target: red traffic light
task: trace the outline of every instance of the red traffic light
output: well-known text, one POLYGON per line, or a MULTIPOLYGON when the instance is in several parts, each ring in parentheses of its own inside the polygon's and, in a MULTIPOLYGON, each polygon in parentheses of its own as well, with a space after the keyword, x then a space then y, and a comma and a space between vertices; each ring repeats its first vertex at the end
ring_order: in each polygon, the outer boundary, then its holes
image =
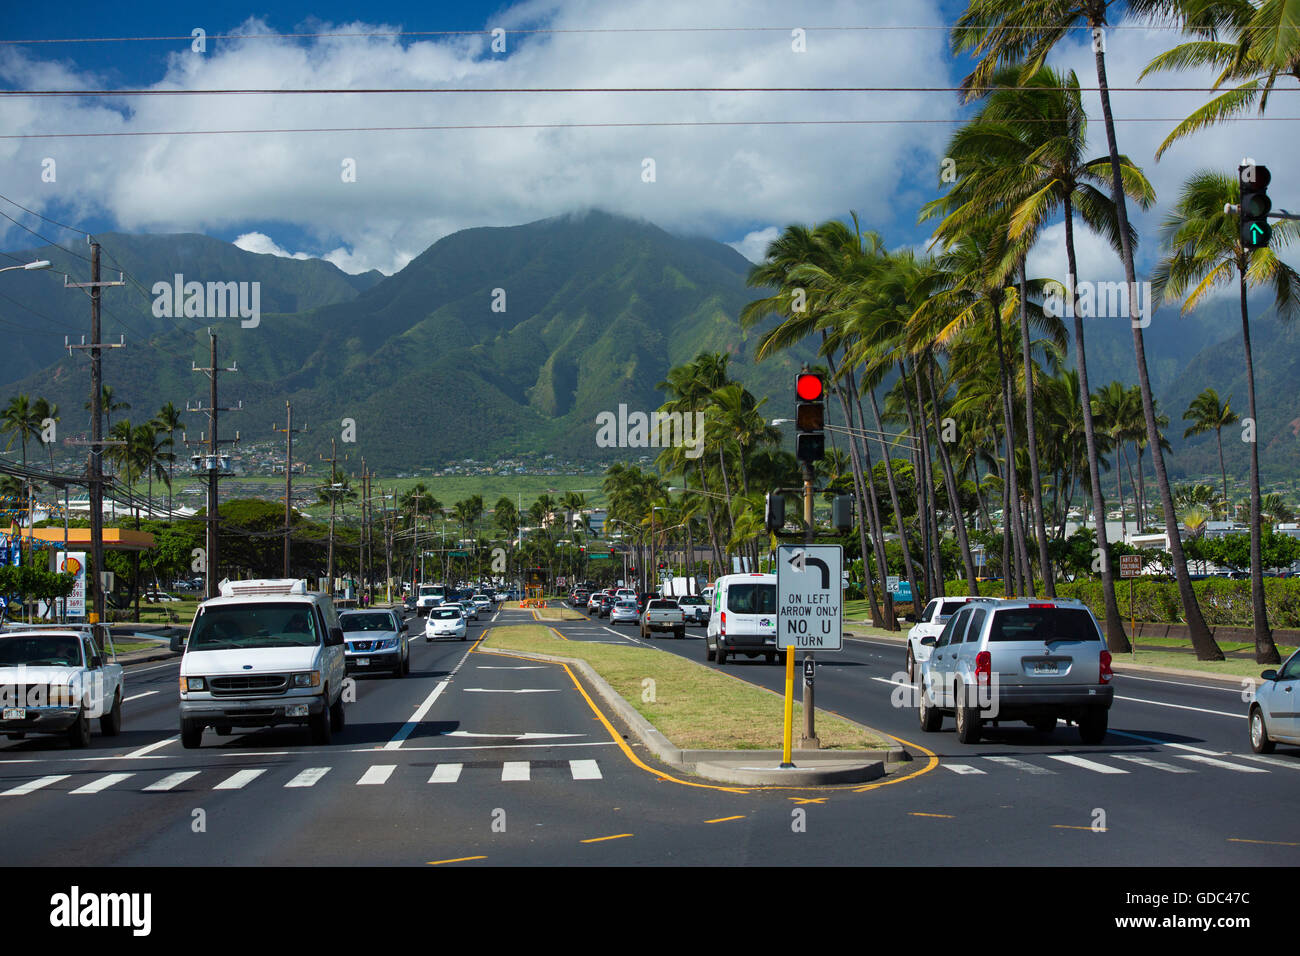
POLYGON ((823 382, 819 375, 807 373, 800 373, 796 381, 796 393, 798 398, 803 401, 819 401, 823 396, 823 382))

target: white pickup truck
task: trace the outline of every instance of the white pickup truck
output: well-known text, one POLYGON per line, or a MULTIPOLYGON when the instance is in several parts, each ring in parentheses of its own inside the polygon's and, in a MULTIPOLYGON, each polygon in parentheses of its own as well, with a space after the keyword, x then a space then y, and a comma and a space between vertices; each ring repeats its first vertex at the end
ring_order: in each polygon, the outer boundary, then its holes
POLYGON ((442 584, 422 584, 418 586, 416 608, 417 614, 423 617, 428 616, 430 610, 442 604, 446 598, 446 587, 442 584))
POLYGON ((9 628, 0 634, 0 732, 12 739, 21 739, 29 733, 65 735, 71 747, 84 748, 90 744, 92 718, 99 718, 101 734, 114 737, 121 731, 123 688, 123 668, 117 661, 108 629, 44 626, 35 628, 9 628))
POLYGON ((683 610, 674 600, 662 599, 651 599, 647 604, 640 623, 641 636, 647 640, 654 631, 672 631, 677 639, 682 639, 685 635, 685 622, 683 610))

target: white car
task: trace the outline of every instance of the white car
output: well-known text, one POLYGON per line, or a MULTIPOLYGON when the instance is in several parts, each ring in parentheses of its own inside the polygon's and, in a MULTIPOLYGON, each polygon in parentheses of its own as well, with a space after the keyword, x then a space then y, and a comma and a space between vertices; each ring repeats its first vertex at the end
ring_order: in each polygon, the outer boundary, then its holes
POLYGON ((90 744, 91 718, 99 717, 101 734, 114 737, 120 732, 123 691, 123 667, 117 663, 106 627, 96 631, 54 627, 13 630, 0 635, 0 732, 12 739, 22 739, 28 733, 63 734, 73 748, 84 748, 90 744), (107 656, 96 639, 102 637, 108 650, 107 656))
POLYGON ((908 681, 915 681, 920 672, 920 665, 929 659, 932 645, 921 644, 924 637, 938 637, 947 621, 964 606, 971 601, 996 603, 998 599, 992 597, 972 596, 945 596, 930 601, 907 635, 906 670, 908 681))
POLYGON ((467 640, 467 621, 459 607, 452 605, 444 605, 430 610, 425 627, 425 640, 429 642, 441 637, 457 638, 463 640, 467 640))

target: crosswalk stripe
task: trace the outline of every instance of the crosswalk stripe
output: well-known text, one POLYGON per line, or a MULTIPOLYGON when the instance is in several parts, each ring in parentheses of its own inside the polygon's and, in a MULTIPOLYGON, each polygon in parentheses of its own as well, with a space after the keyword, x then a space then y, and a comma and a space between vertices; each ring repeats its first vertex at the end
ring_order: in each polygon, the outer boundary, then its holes
POLYGON ((570 760, 569 763, 572 776, 574 780, 583 780, 602 779, 602 775, 596 760, 584 759, 582 760, 570 760))
POLYGON ((1287 769, 1296 770, 1300 770, 1300 764, 1295 762, 1277 758, 1253 754, 1236 753, 1232 756, 1237 759, 1243 759, 1287 769))
POLYGON ((1072 755, 1052 755, 1045 755, 1052 759, 1079 767, 1093 772, 1105 774, 1126 774, 1130 771, 1096 762, 1072 755))
POLYGON ((997 756, 990 756, 982 758, 1001 765, 1027 773, 1037 775, 1051 775, 1057 773, 1055 771, 1024 762, 1011 757, 997 756))
POLYGON ((32 792, 36 790, 65 779, 70 775, 63 774, 61 775, 52 775, 39 778, 17 786, 1 793, 0 796, 11 795, 20 795, 32 792))
POLYGON ((359 778, 356 785, 381 785, 387 782, 392 773, 396 769, 396 765, 373 765, 367 769, 360 779, 359 778))
POLYGON ((1179 774, 1194 773, 1191 769, 1161 762, 1144 756, 1123 754, 1111 754, 1112 757, 1162 771, 1179 774))
POLYGON ((429 779, 428 783, 454 783, 458 781, 463 767, 462 763, 440 763, 435 768, 433 773, 429 779))
POLYGON ((530 780, 530 762, 526 761, 508 761, 503 763, 501 779, 503 782, 508 781, 526 781, 530 780))
POLYGON ((232 790, 241 789, 250 782, 267 771, 264 769, 246 769, 237 772, 214 786, 213 790, 232 790))
POLYGON ((302 788, 314 786, 331 768, 329 767, 316 767, 303 770, 283 786, 286 788, 302 788))
POLYGON ((959 774, 985 774, 986 772, 970 765, 956 764, 941 764, 948 769, 959 774))
POLYGON ((143 792, 160 792, 170 790, 189 779, 198 775, 199 771, 183 771, 170 774, 143 788, 143 792))
POLYGON ((1271 772, 1262 768, 1236 764, 1206 756, 1187 754, 1178 754, 1180 758, 1243 773, 1268 773, 1271 772))
POLYGON ((72 794, 88 794, 97 793, 133 776, 133 773, 111 773, 71 791, 72 794))

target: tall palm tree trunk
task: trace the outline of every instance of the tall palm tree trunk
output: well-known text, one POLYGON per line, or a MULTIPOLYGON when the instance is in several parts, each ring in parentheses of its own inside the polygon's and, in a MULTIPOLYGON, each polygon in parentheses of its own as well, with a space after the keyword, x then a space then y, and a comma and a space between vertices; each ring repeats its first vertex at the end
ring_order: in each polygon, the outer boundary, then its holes
MULTIPOLYGON (((1224 656, 1206 625, 1191 584, 1159 438, 1141 325, 1132 321, 1132 333, 1146 428, 1153 453, 1153 463, 1179 592, 1191 641, 1200 660, 1223 660, 1224 656)), ((1134 311, 1137 285, 1132 250, 1129 238, 1129 224, 1105 66, 1104 45, 1096 44, 1094 52, 1099 90, 1110 160, 1113 198, 1115 202, 1121 246, 1121 257, 1130 294, 1129 299, 1130 314, 1134 311)), ((1089 14, 1090 27, 1100 29, 1106 9, 1102 3, 1099 14, 1089 14)))
POLYGON ((946 593, 941 554, 941 529, 939 524, 932 466, 932 458, 929 449, 926 407, 921 390, 922 364, 926 360, 923 355, 913 366, 913 383, 917 405, 920 429, 918 435, 922 472, 925 483, 928 524, 933 538, 932 554, 933 588, 930 592, 929 597, 941 596, 946 593))
MULTIPOLYGON (((1280 664, 1280 655, 1274 643, 1268 621, 1264 590, 1261 539, 1262 534, 1257 432, 1250 443, 1250 481, 1251 489, 1250 518, 1250 547, 1252 611, 1256 658, 1258 664, 1280 664)), ((1257 425, 1257 418, 1253 364, 1248 315, 1246 275, 1244 269, 1238 268, 1239 288, 1250 420, 1257 425)))
POLYGON ((917 583, 905 526, 903 520, 900 501, 892 466, 892 461, 888 447, 885 442, 882 427, 882 418, 873 389, 867 389, 873 412, 876 430, 883 458, 892 508, 894 512, 897 533, 899 537, 905 573, 909 582, 917 583))
MULTIPOLYGON (((870 442, 863 434, 859 449, 861 460, 860 470, 872 528, 873 543, 876 554, 876 566, 880 578, 883 609, 888 630, 898 630, 898 624, 894 613, 893 598, 885 585, 888 574, 888 566, 884 543, 884 527, 874 482, 874 467, 870 451, 870 442)), ((865 433, 866 423, 865 412, 860 391, 857 386, 855 376, 850 368, 849 373, 849 386, 856 399, 857 423, 865 433)))
POLYGON ((1031 496, 1035 534, 1037 538, 1039 562, 1043 577, 1046 596, 1055 597, 1054 576, 1050 561, 1043 513, 1034 406, 1034 385, 1027 310, 1027 282, 1025 257, 1021 256, 1019 264, 1019 284, 1020 288, 1019 315, 1022 353, 1025 375, 1025 398, 1028 451, 1031 479, 1031 496))
MULTIPOLYGON (((978 594, 978 589, 972 556, 970 551, 964 513, 958 495, 959 491, 945 442, 940 434, 937 447, 954 521, 955 530, 970 595, 978 594)), ((931 404, 937 417, 939 408, 933 375, 933 360, 927 366, 927 381, 929 388, 931 404)))
POLYGON ((1009 374, 1002 334, 1001 297, 995 297, 993 301, 992 318, 998 359, 1004 426, 1005 469, 1004 476, 1008 506, 1004 513, 1004 530, 1007 523, 1012 523, 1012 537, 1017 567, 1017 576, 1020 583, 1016 593, 1024 593, 1024 582, 1029 579, 1028 560, 1024 537, 1024 528, 1020 521, 1018 485, 1014 451, 1014 421, 1010 391, 1009 374))
MULTIPOLYGON (((1222 441, 1222 426, 1216 428, 1216 436, 1221 468, 1221 475, 1225 516, 1229 513, 1230 508, 1228 500, 1228 495, 1226 477, 1226 467, 1224 459, 1222 441)), ((1253 382, 1253 368, 1250 369, 1252 382, 1253 382)))

